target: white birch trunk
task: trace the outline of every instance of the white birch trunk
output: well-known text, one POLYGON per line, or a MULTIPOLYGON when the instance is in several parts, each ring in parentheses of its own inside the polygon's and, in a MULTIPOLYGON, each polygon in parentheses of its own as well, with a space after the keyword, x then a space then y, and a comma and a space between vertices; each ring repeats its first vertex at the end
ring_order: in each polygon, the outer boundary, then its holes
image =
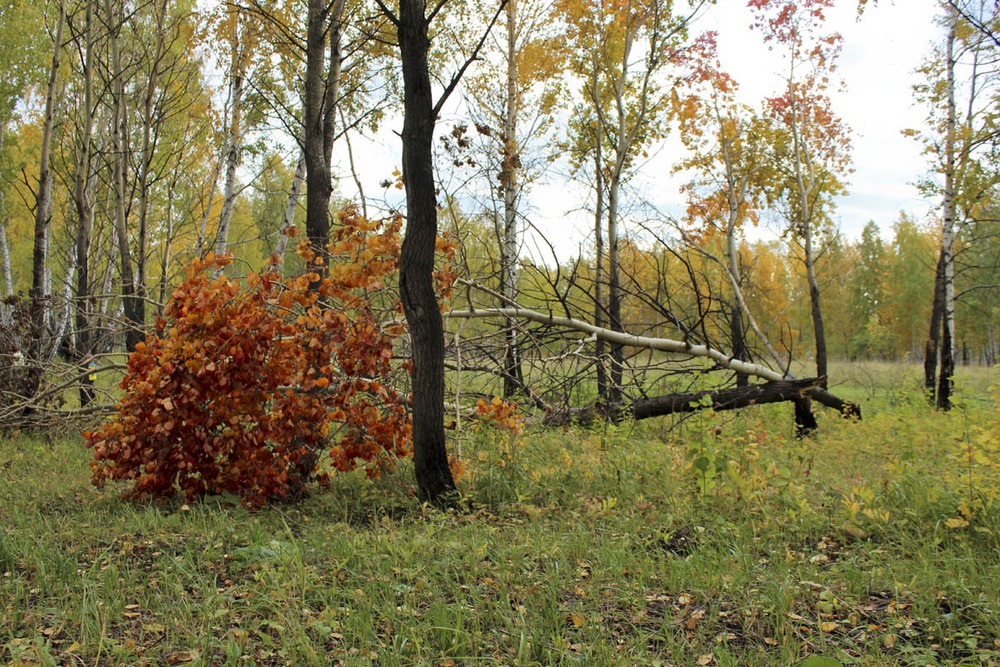
POLYGON ((297 163, 286 206, 283 227, 277 238, 274 252, 280 259, 284 260, 289 238, 287 231, 295 226, 295 214, 297 210, 302 188, 306 174, 306 162, 304 152, 300 152, 300 156, 297 163))
POLYGON ((228 151, 226 162, 226 178, 224 188, 224 196, 215 245, 215 255, 220 256, 226 254, 233 208, 237 195, 236 187, 237 171, 240 161, 242 138, 241 118, 245 71, 240 52, 239 41, 241 38, 238 18, 236 32, 232 46, 231 100, 230 119, 227 147, 228 151))

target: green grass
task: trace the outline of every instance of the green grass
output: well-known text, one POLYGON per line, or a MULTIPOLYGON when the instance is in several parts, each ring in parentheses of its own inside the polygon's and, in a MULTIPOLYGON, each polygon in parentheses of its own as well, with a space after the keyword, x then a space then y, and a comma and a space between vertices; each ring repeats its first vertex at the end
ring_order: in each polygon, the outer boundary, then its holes
POLYGON ((996 464, 977 467, 971 489, 962 452, 998 417, 996 405, 985 400, 985 379, 948 415, 930 412, 921 397, 889 378, 842 385, 866 404, 863 423, 846 422, 824 410, 819 435, 802 443, 794 439, 787 405, 597 429, 544 430, 530 426, 518 440, 484 428, 452 433, 468 469, 459 484, 470 505, 469 512, 442 512, 419 506, 412 496, 411 471, 405 461, 398 473, 373 482, 356 473, 342 477, 301 503, 249 512, 227 498, 138 504, 121 501, 117 490, 91 488, 80 437, 45 440, 21 435, 0 443, 0 664, 85 665, 797 665, 810 656, 826 656, 846 665, 995 665, 1000 663, 1000 519, 990 504, 964 528, 948 527, 960 504, 995 479, 996 464))

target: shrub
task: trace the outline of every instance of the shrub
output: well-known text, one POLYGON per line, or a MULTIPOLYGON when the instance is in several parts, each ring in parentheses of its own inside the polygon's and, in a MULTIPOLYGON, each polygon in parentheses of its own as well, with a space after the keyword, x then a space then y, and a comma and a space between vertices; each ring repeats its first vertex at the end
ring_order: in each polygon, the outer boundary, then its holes
MULTIPOLYGON (((401 220, 373 224, 349 209, 340 213, 340 225, 333 230, 327 277, 311 271, 283 283, 275 268, 248 276, 245 287, 218 272, 230 259, 212 257, 190 264, 185 282, 175 291, 153 333, 129 357, 127 374, 120 385, 125 394, 111 420, 94 432, 85 433, 86 445, 93 448, 92 482, 100 488, 109 480, 131 480, 130 497, 170 496, 180 489, 189 500, 208 494, 233 493, 250 506, 299 493, 316 475, 320 452, 328 447, 331 467, 344 472, 363 464, 372 476, 409 451, 410 422, 405 405, 409 397, 391 386, 394 339, 403 333, 396 301, 385 296, 384 279, 396 271, 401 220), (393 314, 389 325, 377 318, 379 305, 393 314)), ((320 265, 304 243, 300 252, 309 267, 320 265)))

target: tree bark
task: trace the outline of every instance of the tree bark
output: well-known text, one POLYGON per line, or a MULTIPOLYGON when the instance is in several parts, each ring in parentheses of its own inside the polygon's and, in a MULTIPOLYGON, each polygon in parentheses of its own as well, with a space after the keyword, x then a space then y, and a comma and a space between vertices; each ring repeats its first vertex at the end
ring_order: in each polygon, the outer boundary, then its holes
POLYGON ((774 381, 767 383, 714 391, 707 391, 673 394, 659 397, 637 400, 631 405, 631 415, 635 420, 680 413, 690 413, 710 407, 716 411, 734 410, 756 405, 779 402, 802 400, 809 390, 822 386, 823 378, 811 378, 807 379, 774 381))
MULTIPOLYGON (((726 153, 728 196, 730 210, 726 233, 726 250, 729 272, 734 289, 737 293, 730 307, 730 332, 732 353, 735 358, 744 361, 749 360, 741 305, 743 281, 735 235, 740 216, 740 208, 746 187, 744 183, 738 194, 733 182, 731 162, 728 158, 728 147, 723 139, 723 149, 726 153)), ((749 387, 749 376, 736 373, 737 387, 749 387)))
POLYGON ((935 272, 934 290, 929 331, 924 353, 924 385, 931 403, 936 403, 936 392, 937 372, 944 307, 944 254, 940 252, 935 272))
MULTIPOLYGON (((503 153, 500 174, 500 183, 503 194, 504 217, 501 247, 501 292, 506 300, 505 306, 516 302, 518 293, 517 275, 518 235, 518 176, 521 166, 517 135, 520 103, 518 81, 517 22, 517 0, 508 0, 506 11, 507 51, 506 111, 504 117, 503 153)), ((506 343, 504 355, 504 397, 510 399, 523 389, 523 379, 516 325, 508 321, 504 332, 506 343)))
POLYGON ((397 26, 404 86, 404 120, 402 136, 402 172, 407 205, 406 231, 400 258, 400 296, 411 337, 413 358, 412 381, 413 455, 419 499, 440 505, 452 502, 456 489, 448 463, 444 427, 444 348, 443 323, 433 283, 433 273, 437 231, 437 205, 434 180, 432 147, 435 118, 428 62, 430 43, 424 0, 400 0, 397 26))
MULTIPOLYGON (((77 217, 76 256, 77 271, 76 310, 75 322, 77 338, 76 343, 77 355, 82 363, 88 363, 93 351, 94 332, 92 328, 92 314, 94 310, 94 297, 91 292, 90 255, 92 242, 94 209, 90 199, 91 149, 93 138, 94 109, 93 96, 93 54, 94 46, 93 3, 86 4, 82 71, 84 91, 80 112, 80 144, 74 186, 73 196, 77 217)), ((81 380, 78 388, 80 407, 86 407, 94 398, 93 381, 88 373, 81 380)))
POLYGON ((943 277, 942 292, 942 328, 940 352, 940 367, 937 387, 936 406, 942 410, 949 410, 951 406, 951 397, 955 367, 955 291, 954 287, 955 271, 954 255, 956 231, 956 145, 957 116, 955 94, 955 64, 954 46, 957 36, 958 13, 952 5, 948 13, 950 22, 946 45, 946 98, 945 164, 943 202, 943 219, 940 256, 943 277))
POLYGON ((306 232, 313 251, 323 264, 316 266, 321 275, 325 275, 325 261, 329 239, 330 222, 329 209, 332 190, 331 160, 336 127, 335 123, 341 75, 341 23, 343 18, 344 0, 336 0, 330 5, 324 0, 309 0, 307 21, 306 66, 303 119, 303 149, 306 165, 307 190, 306 195, 306 232))
POLYGON ((288 244, 289 236, 287 230, 295 226, 295 214, 297 209, 303 183, 306 176, 306 164, 304 152, 302 152, 296 164, 296 168, 290 188, 284 216, 284 225, 277 239, 274 252, 280 259, 284 259, 288 244))
MULTIPOLYGON (((596 326, 603 327, 605 314, 603 272, 604 274, 604 238, 603 225, 605 185, 604 181, 603 148, 603 114, 598 110, 601 103, 598 75, 598 57, 596 51, 592 56, 593 62, 592 67, 593 75, 592 80, 591 101, 597 111, 596 116, 594 155, 594 170, 595 205, 594 222, 595 245, 594 286, 593 292, 594 306, 594 322, 596 326)), ((608 400, 608 382, 607 373, 604 363, 605 341, 599 338, 595 345, 595 354, 597 358, 596 377, 598 394, 606 403, 608 400)))
POLYGON ((806 221, 804 227, 805 260, 810 294, 811 316, 813 324, 815 343, 816 367, 818 376, 825 378, 828 370, 827 351, 824 322, 821 305, 821 296, 815 268, 815 255, 812 242, 813 233, 811 221, 806 221))
POLYGON ((239 167, 242 148, 242 107, 245 73, 245 65, 240 42, 242 38, 241 28, 242 18, 237 9, 237 14, 235 31, 230 48, 231 53, 230 94, 231 103, 229 115, 230 119, 226 144, 226 169, 223 200, 218 227, 214 252, 217 257, 227 253, 232 214, 237 195, 236 190, 237 171, 239 167))
MULTIPOLYGON (((624 39, 624 46, 620 63, 621 69, 619 77, 614 86, 614 100, 617 116, 614 147, 615 154, 608 184, 607 238, 608 248, 608 316, 610 329, 623 332, 621 272, 620 261, 619 204, 625 164, 632 147, 632 135, 627 124, 629 112, 626 105, 625 90, 629 74, 629 60, 635 33, 630 29, 624 39)), ((624 354, 622 345, 612 342, 610 354, 610 375, 606 401, 610 415, 614 416, 622 399, 623 365, 624 354)), ((640 101, 639 109, 643 110, 645 102, 645 96, 640 101)), ((641 117, 636 120, 636 128, 644 121, 641 117)))
POLYGON ((104 6, 109 33, 111 60, 110 64, 112 109, 112 167, 115 233, 120 260, 122 304, 126 323, 125 343, 127 351, 131 353, 144 338, 145 312, 143 298, 137 289, 132 263, 132 255, 129 240, 126 201, 126 160, 127 140, 125 112, 125 87, 118 33, 122 24, 110 0, 104 0, 104 6))
MULTIPOLYGON (((7 227, 9 220, 7 214, 2 190, 0 190, 0 229, 0 263, 2 267, 4 282, 4 289, 3 296, 12 302, 14 294, 9 245, 7 235, 7 227)), ((0 323, 7 326, 12 322, 13 306, 7 303, 0 303, 0 323)), ((0 155, 3 151, 5 128, 0 124, 0 155)))
MULTIPOLYGON (((730 305, 730 332, 732 351, 734 357, 742 361, 746 361, 748 357, 745 341, 745 336, 742 318, 742 312, 737 301, 730 305)), ((741 373, 736 373, 736 382, 738 387, 745 387, 749 386, 749 377, 741 373)))

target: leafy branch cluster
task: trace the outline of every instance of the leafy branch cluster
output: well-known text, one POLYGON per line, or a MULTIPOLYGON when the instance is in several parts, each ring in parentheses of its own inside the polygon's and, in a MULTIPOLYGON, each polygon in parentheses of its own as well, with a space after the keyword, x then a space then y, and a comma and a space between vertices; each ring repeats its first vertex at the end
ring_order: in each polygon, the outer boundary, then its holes
MULTIPOLYGON (((94 449, 93 482, 97 487, 118 479, 132 481, 131 496, 172 496, 179 488, 189 500, 208 494, 234 493, 250 506, 300 493, 306 483, 318 475, 319 453, 329 446, 330 466, 346 472, 362 464, 373 477, 409 452, 411 427, 407 409, 408 396, 392 386, 394 342, 404 331, 400 322, 379 320, 377 299, 384 293, 385 279, 397 270, 401 219, 372 223, 350 209, 341 212, 329 248, 332 261, 324 279, 313 269, 282 283, 274 265, 264 272, 248 276, 246 287, 217 272, 231 260, 212 257, 189 266, 185 282, 175 291, 154 331, 131 355, 121 389, 126 393, 115 416, 98 430, 85 434, 87 445, 94 449)), ((319 268, 322 262, 305 243, 299 251, 310 267, 319 268)), ((397 313, 395 300, 388 304, 397 313)))

